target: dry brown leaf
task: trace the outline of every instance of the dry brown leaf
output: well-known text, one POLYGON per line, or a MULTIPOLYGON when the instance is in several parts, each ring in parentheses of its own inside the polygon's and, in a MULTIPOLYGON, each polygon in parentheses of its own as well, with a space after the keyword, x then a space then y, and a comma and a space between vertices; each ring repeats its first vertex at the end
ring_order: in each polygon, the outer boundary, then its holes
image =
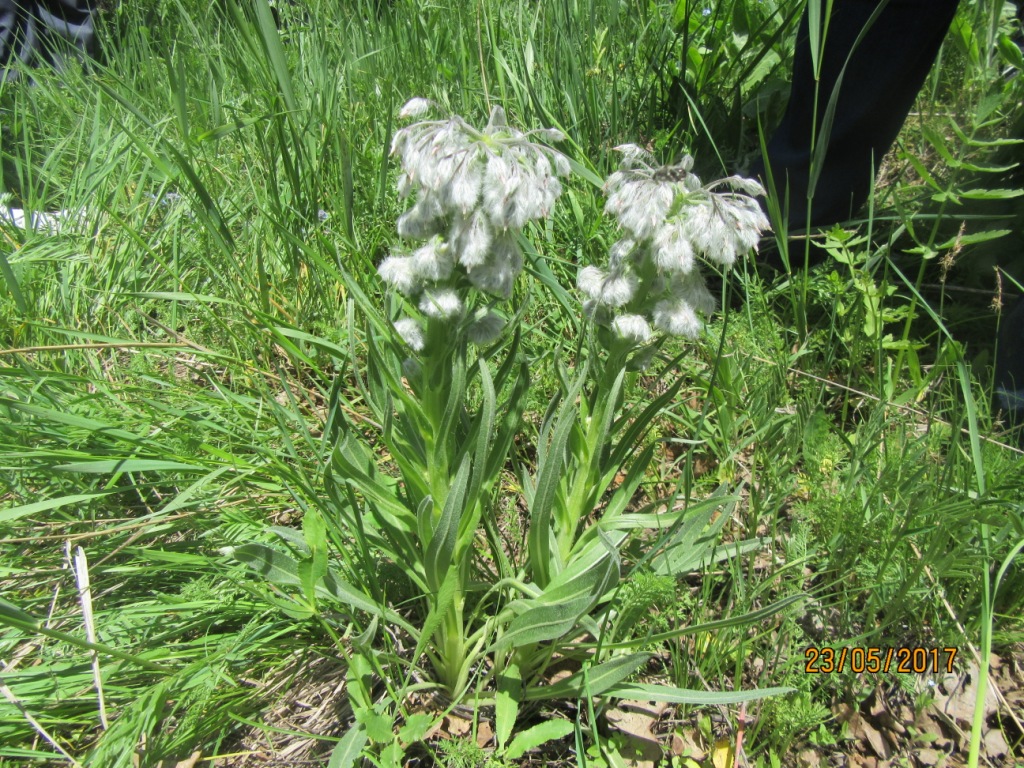
POLYGON ((175 768, 194 768, 202 756, 202 750, 196 750, 187 759, 178 762, 175 766, 175 768))
POLYGON ((838 721, 842 723, 846 723, 850 721, 852 717, 856 714, 857 710, 846 702, 839 702, 834 706, 833 710, 838 721))
POLYGON ((671 739, 670 748, 672 756, 682 756, 694 759, 698 761, 703 761, 706 756, 703 750, 690 732, 683 733, 673 732, 671 739))
POLYGON ((869 714, 873 720, 886 713, 887 709, 884 697, 884 693, 881 688, 876 688, 870 700, 869 714))
MULTIPOLYGON (((935 706, 948 716, 969 726, 972 723, 980 671, 976 661, 970 660, 963 674, 943 676, 936 691, 935 706)), ((997 695, 990 684, 987 689, 984 704, 986 717, 997 711, 999 705, 997 695)))
POLYGON ((849 720, 849 735, 858 741, 867 741, 877 756, 883 759, 888 759, 892 753, 889 743, 880 732, 857 711, 849 720))
POLYGON ((940 760, 944 762, 946 754, 935 749, 925 748, 917 751, 915 755, 918 765, 922 768, 929 768, 940 765, 940 760))
POLYGON ((429 742, 445 733, 445 724, 442 719, 436 719, 429 729, 428 729, 423 738, 423 742, 429 742))
POLYGON ((472 721, 460 717, 452 713, 450 713, 443 718, 443 733, 452 738, 459 738, 464 737, 470 734, 472 730, 472 721))
POLYGON ((1002 760, 1009 752, 1009 746, 1002 732, 999 729, 993 728, 987 731, 983 737, 984 750, 987 756, 990 760, 997 761, 1002 760))
POLYGON ((797 764, 798 768, 819 768, 820 764, 820 755, 816 750, 810 749, 806 749, 797 754, 797 764))
POLYGON ((634 701, 621 701, 617 707, 608 711, 606 715, 609 724, 625 736, 627 743, 624 754, 635 766, 652 765, 663 758, 663 751, 653 727, 659 720, 665 710, 666 704, 634 701))
POLYGON ((870 710, 872 722, 887 738, 894 747, 899 741, 897 735, 902 736, 906 734, 906 729, 890 706, 883 689, 878 688, 875 692, 870 710))
POLYGON ((913 724, 914 728, 922 734, 928 734, 935 737, 930 743, 932 748, 947 753, 952 749, 954 745, 943 726, 947 721, 944 716, 933 707, 927 707, 916 714, 913 724))
MULTIPOLYGON (((174 758, 167 758, 163 760, 158 764, 158 768, 194 768, 202 758, 202 750, 196 750, 188 757, 182 760, 177 760, 174 758)), ((136 763, 133 760, 133 765, 136 763)))
POLYGON ((484 720, 479 723, 477 730, 477 737, 476 741, 478 746, 482 748, 488 746, 494 738, 494 733, 491 725, 489 721, 484 720))

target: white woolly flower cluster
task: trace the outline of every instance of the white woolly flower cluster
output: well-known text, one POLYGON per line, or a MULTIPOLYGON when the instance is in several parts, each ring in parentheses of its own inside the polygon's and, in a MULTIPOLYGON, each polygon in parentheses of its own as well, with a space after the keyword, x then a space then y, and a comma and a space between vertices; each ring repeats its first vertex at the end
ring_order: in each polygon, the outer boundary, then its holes
POLYGON ((691 171, 693 160, 688 155, 676 166, 657 167, 650 153, 632 144, 617 147, 624 157, 620 170, 610 176, 605 185, 607 197, 605 212, 614 215, 626 236, 611 246, 608 269, 585 267, 578 276, 578 287, 586 297, 583 311, 601 325, 610 327, 616 336, 637 346, 651 339, 654 330, 695 339, 703 326, 699 314, 714 310, 715 301, 706 287, 699 268, 700 258, 727 268, 757 245, 762 231, 769 229, 769 222, 753 196, 765 194, 759 183, 735 175, 704 186, 691 171))
MULTIPOLYGON (((484 130, 475 129, 457 115, 445 120, 423 120, 396 132, 390 152, 400 158, 399 195, 404 198, 416 193, 415 203, 398 219, 398 233, 403 237, 427 242, 414 251, 388 257, 378 267, 381 277, 414 302, 426 318, 458 321, 467 315, 467 287, 507 300, 524 262, 516 237, 528 221, 546 217, 563 189, 558 177, 569 175, 569 163, 561 153, 532 141, 533 136, 556 142, 565 138, 558 130, 544 129, 524 133, 507 125, 502 107, 495 107, 484 130)), ((504 324, 496 314, 475 312, 468 320, 468 338, 481 345, 498 337, 504 324)), ((419 351, 424 346, 424 334, 416 320, 403 320, 395 327, 412 348, 419 351)), ((399 112, 401 117, 420 117, 436 106, 426 99, 414 98, 399 112)))

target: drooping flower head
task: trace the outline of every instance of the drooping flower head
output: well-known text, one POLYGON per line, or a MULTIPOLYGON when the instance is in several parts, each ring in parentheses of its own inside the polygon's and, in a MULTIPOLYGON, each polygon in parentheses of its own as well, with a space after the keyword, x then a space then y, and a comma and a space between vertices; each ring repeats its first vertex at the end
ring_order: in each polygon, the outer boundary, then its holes
POLYGON ((678 165, 657 167, 651 153, 635 145, 624 145, 616 148, 624 156, 619 170, 607 178, 605 212, 614 216, 626 235, 612 246, 607 270, 588 266, 579 273, 578 287, 587 298, 583 310, 599 324, 611 328, 617 339, 637 345, 651 337, 643 332, 637 320, 644 320, 665 333, 696 339, 701 329, 700 313, 712 312, 715 302, 705 285, 698 263, 703 259, 727 268, 752 249, 756 250, 761 233, 771 227, 754 196, 765 194, 759 183, 735 175, 706 185, 692 172, 693 159, 686 155, 678 165))
MULTIPOLYGON (((464 322, 472 340, 492 339, 501 325, 490 319, 483 327, 478 319, 470 318, 469 288, 506 300, 524 263, 517 236, 528 222, 548 216, 562 189, 559 177, 569 175, 569 161, 560 153, 533 140, 559 141, 565 138, 558 130, 546 129, 524 132, 508 126, 503 109, 495 106, 485 129, 477 130, 457 115, 444 120, 422 120, 396 132, 390 153, 399 158, 401 167, 398 189, 402 199, 416 194, 413 204, 398 220, 398 233, 404 238, 427 242, 412 252, 389 256, 378 266, 381 277, 414 303, 426 318, 464 322)), ((428 100, 415 97, 399 112, 401 117, 421 117, 437 106, 428 100)))

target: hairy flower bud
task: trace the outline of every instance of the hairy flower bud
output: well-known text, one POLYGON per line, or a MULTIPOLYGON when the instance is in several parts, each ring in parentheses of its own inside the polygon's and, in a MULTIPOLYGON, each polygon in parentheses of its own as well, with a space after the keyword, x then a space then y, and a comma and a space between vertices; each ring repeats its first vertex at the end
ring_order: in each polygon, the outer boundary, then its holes
POLYGON ((601 288, 606 276, 604 272, 593 265, 582 268, 577 280, 577 285, 578 289, 590 298, 596 300, 600 294, 601 288))
POLYGON ((470 325, 468 329, 468 336, 471 341, 478 345, 486 345, 498 338, 505 326, 505 320, 496 314, 491 312, 487 312, 477 318, 470 325))
POLYGON ((424 347, 425 341, 422 328, 418 322, 410 318, 401 318, 394 323, 395 330, 410 348, 417 352, 421 351, 424 347))
POLYGON ((702 328, 702 324, 693 307, 681 298, 662 300, 655 305, 653 313, 653 321, 655 326, 669 334, 694 339, 698 337, 702 328))
POLYGON ((612 323, 612 329, 619 338, 637 345, 646 343, 651 338, 652 332, 650 325, 643 316, 632 314, 617 316, 612 323))
POLYGON ((450 246, 442 240, 440 236, 434 236, 426 245, 416 250, 411 257, 413 267, 417 275, 424 280, 435 282, 445 280, 451 275, 454 266, 449 254, 450 246))
POLYGON ((405 256, 389 256, 378 266, 378 272, 382 279, 393 286, 403 294, 409 294, 417 290, 420 284, 420 280, 411 257, 405 256))
POLYGON ((468 276, 472 284, 481 291, 506 299, 510 298, 517 272, 509 264, 497 262, 491 262, 469 270, 468 276))
POLYGON ((454 318, 462 312, 463 306, 462 300, 454 289, 446 288, 427 288, 422 293, 419 304, 419 309, 425 315, 432 318, 444 320, 454 318))
POLYGON ((487 218, 481 211, 476 210, 469 219, 458 218, 452 228, 453 244, 458 256, 459 263, 468 269, 485 264, 490 254, 493 241, 493 232, 487 218))
POLYGON ((426 98, 416 97, 408 101, 399 112, 399 118, 419 117, 429 111, 432 106, 432 102, 426 98))

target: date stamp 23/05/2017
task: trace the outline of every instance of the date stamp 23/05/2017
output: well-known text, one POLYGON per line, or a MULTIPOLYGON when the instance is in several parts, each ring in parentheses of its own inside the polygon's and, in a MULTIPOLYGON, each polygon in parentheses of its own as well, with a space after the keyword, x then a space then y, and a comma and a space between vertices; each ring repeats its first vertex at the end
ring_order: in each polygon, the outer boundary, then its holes
POLYGON ((954 647, 937 648, 915 647, 821 647, 811 646, 805 649, 805 674, 822 674, 841 673, 848 670, 856 674, 867 673, 872 674, 894 672, 900 673, 935 674, 952 672, 958 648, 954 647))

